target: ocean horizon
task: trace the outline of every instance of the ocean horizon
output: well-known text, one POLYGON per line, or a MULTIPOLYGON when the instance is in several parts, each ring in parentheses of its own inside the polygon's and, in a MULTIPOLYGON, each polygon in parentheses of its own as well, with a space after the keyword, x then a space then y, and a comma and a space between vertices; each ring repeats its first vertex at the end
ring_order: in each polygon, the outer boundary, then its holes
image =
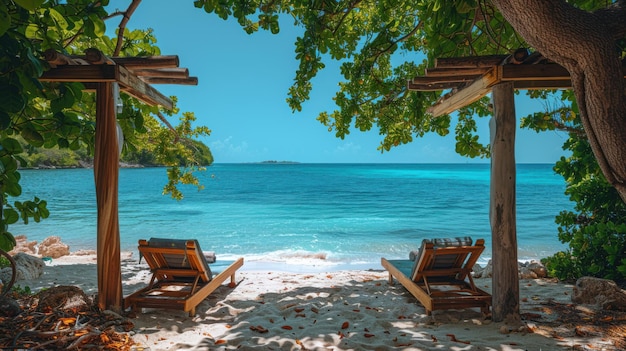
MULTIPOLYGON (((436 164, 385 163, 367 164, 302 163, 287 161, 265 161, 257 163, 216 163, 197 175, 205 188, 199 192, 194 186, 180 185, 185 197, 179 202, 161 193, 167 177, 165 168, 121 168, 119 183, 119 220, 122 251, 137 252, 137 240, 155 237, 199 240, 203 250, 215 252, 218 259, 228 260, 243 256, 249 263, 295 271, 311 271, 349 269, 381 269, 380 258, 407 258, 410 251, 417 249, 424 238, 467 236, 486 239, 486 249, 479 262, 484 264, 491 258, 491 237, 489 219, 490 163, 436 164)), ((50 217, 37 223, 11 225, 9 229, 14 235, 26 235, 29 241, 41 241, 49 236, 59 236, 73 251, 95 249, 97 216, 93 169, 41 169, 37 170, 21 170, 23 195, 17 199, 24 200, 36 196, 47 201, 50 217)), ((566 248, 558 239, 554 218, 560 211, 572 209, 573 203, 564 195, 565 183, 562 177, 554 173, 552 164, 517 164, 517 222, 518 256, 520 261, 538 260, 566 248)))

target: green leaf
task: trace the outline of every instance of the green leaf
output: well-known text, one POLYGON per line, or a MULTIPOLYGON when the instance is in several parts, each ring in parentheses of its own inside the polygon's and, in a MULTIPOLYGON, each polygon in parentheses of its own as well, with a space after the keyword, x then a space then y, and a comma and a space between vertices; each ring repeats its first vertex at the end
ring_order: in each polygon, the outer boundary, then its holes
POLYGON ((11 112, 16 113, 21 111, 25 106, 25 102, 20 92, 19 88, 14 85, 8 84, 2 84, 0 87, 0 110, 3 110, 7 112, 11 112))
POLYGON ((45 1, 46 0, 14 0, 15 4, 16 3, 20 6, 30 11, 32 11, 36 9, 42 5, 45 1))
POLYGON ((41 147, 44 143, 44 139, 42 135, 38 132, 33 129, 29 128, 24 128, 21 133, 22 137, 32 145, 36 147, 41 147))
POLYGON ((68 23, 64 17, 63 15, 62 15, 57 11, 53 8, 50 8, 49 11, 50 16, 52 17, 58 26, 62 29, 67 29, 68 27, 68 23))
POLYGON ((10 251, 16 246, 16 242, 15 239, 11 233, 3 229, 0 233, 0 249, 1 249, 5 251, 10 251))
POLYGON ((4 35, 5 32, 10 28, 11 24, 11 17, 8 12, 7 6, 6 6, 5 2, 0 2, 0 36, 4 35))
POLYGON ((104 35, 106 30, 106 26, 103 20, 96 14, 93 13, 89 15, 89 18, 93 24, 93 33, 96 37, 100 37, 104 35))
POLYGON ((10 138, 5 138, 0 141, 0 143, 4 149, 8 152, 12 154, 18 154, 22 152, 23 152, 23 150, 20 143, 16 139, 10 138))
POLYGON ((19 214, 12 208, 5 208, 3 212, 3 218, 6 224, 11 224, 16 223, 19 219, 19 214))
POLYGON ((5 112, 1 110, 0 111, 0 129, 3 130, 8 129, 10 125, 11 121, 11 119, 9 115, 5 112))

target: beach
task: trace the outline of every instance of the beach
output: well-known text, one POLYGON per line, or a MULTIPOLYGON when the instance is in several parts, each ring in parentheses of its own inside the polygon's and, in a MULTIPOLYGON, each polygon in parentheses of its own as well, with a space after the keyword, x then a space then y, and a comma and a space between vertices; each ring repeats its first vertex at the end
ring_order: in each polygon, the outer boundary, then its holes
MULTIPOLYGON (((571 305, 572 285, 549 279, 520 280, 520 309, 523 319, 521 326, 507 326, 484 317, 478 309, 433 311, 432 317, 398 282, 390 286, 387 272, 382 269, 299 272, 268 269, 265 262, 245 262, 236 275, 236 287, 221 286, 199 305, 193 318, 183 311, 159 309, 145 309, 140 313, 131 313, 127 316, 134 325, 131 338, 137 343, 136 350, 341 350, 499 350, 504 351, 543 350, 619 350, 613 337, 600 328, 591 308, 571 305)), ((42 277, 29 281, 18 281, 16 285, 28 286, 34 291, 60 285, 76 285, 92 297, 97 291, 95 254, 72 254, 47 262, 42 277)), ((147 265, 138 263, 137 254, 123 252, 122 257, 122 281, 125 296, 145 285, 150 277, 147 265)), ((476 279, 477 286, 491 293, 491 279, 476 279)))

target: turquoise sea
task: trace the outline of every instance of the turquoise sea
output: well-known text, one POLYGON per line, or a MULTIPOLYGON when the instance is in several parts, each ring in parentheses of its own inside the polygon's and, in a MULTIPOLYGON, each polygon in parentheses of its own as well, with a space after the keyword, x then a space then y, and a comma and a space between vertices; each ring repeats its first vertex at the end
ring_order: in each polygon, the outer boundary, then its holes
MULTIPOLYGON (((137 240, 158 237, 187 239, 198 238, 204 251, 215 251, 218 258, 227 259, 243 256, 247 262, 278 266, 288 270, 302 271, 373 268, 380 269, 380 257, 405 258, 425 238, 463 236, 486 239, 487 248, 480 259, 484 263, 491 257, 491 239, 489 219, 489 164, 287 164, 255 163, 251 164, 215 164, 199 175, 206 189, 199 191, 194 187, 183 186, 184 200, 177 201, 161 194, 166 178, 166 168, 129 168, 120 170, 119 214, 122 251, 136 251, 137 240)), ((96 204, 93 169, 59 169, 55 170, 22 170, 23 198, 39 197, 47 200, 51 216, 39 223, 13 225, 10 229, 15 235, 24 234, 31 240, 40 241, 51 235, 60 236, 72 251, 96 248, 96 204)), ((539 259, 565 248, 558 240, 554 216, 573 205, 564 194, 565 182, 548 164, 519 164, 517 168, 517 231, 520 260, 539 259)))

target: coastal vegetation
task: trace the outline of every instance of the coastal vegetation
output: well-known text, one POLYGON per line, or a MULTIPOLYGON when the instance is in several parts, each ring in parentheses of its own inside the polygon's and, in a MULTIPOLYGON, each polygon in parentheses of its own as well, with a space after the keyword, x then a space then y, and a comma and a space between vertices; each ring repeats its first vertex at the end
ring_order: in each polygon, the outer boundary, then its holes
MULTIPOLYGON (((195 0, 194 6, 225 19, 234 17, 249 34, 261 29, 280 32, 280 21, 289 16, 290 21, 305 29, 294 45, 299 66, 286 100, 293 111, 300 111, 313 86, 311 82, 330 60, 339 61, 344 79, 335 96, 336 110, 320 112, 316 118, 340 139, 354 131, 378 130, 382 138, 379 148, 382 153, 430 133, 455 134, 457 153, 470 157, 490 157, 490 145, 478 139, 476 119, 492 115, 488 97, 459 110, 453 125, 451 115, 433 118, 424 111, 440 97, 439 92, 408 92, 405 80, 421 74, 437 58, 510 53, 521 47, 531 47, 570 70, 574 91, 545 91, 529 93, 532 98, 559 101, 559 106, 527 116, 521 125, 540 131, 559 129, 570 133, 564 147, 573 155, 561 159, 554 168, 568 182, 567 193, 576 204, 575 211, 565 211, 556 218, 559 238, 571 248, 545 260, 552 274, 565 280, 585 274, 618 279, 626 277, 625 169, 626 149, 626 107, 621 61, 626 55, 624 1, 611 2, 586 0, 568 1, 532 1, 534 5, 517 8, 515 2, 496 0, 490 2, 470 1, 313 1, 311 7, 294 0, 280 2, 195 0), (556 13, 576 19, 576 28, 555 22, 556 13)), ((70 1, 14 0, 0 3, 0 172, 0 190, 2 194, 0 249, 14 245, 8 226, 18 221, 39 220, 48 216, 45 199, 10 203, 9 199, 21 195, 19 168, 43 163, 42 156, 68 164, 87 160, 93 155, 95 122, 93 94, 84 92, 81 83, 43 84, 37 79, 48 68, 42 58, 44 50, 53 49, 72 55, 94 47, 112 56, 144 56, 161 54, 151 30, 129 30, 124 26, 141 1, 133 1, 126 11, 106 12, 107 1, 76 0, 70 1), (107 37, 105 21, 121 18, 117 38, 107 37)), ((131 162, 171 166, 164 192, 176 198, 183 197, 176 187, 180 182, 200 185, 192 172, 213 161, 209 150, 196 140, 210 133, 207 127, 193 127, 194 113, 149 107, 123 94, 123 110, 117 118, 124 135, 122 157, 131 162), (167 119, 179 115, 179 125, 171 126, 167 119)))
MULTIPOLYGON (((95 133, 95 94, 84 90, 83 84, 70 82, 58 83, 42 83, 38 78, 51 67, 43 59, 45 50, 52 50, 66 54, 83 54, 87 48, 95 48, 110 56, 140 56, 161 55, 151 30, 129 30, 125 28, 126 22, 121 13, 108 14, 104 7, 109 1, 76 0, 72 1, 17 0, 0 2, 0 196, 0 249, 10 250, 16 243, 8 227, 20 220, 26 223, 32 220, 37 222, 48 217, 47 202, 37 197, 23 201, 10 201, 22 194, 19 169, 47 163, 69 165, 87 162, 94 156, 95 133), (121 17, 116 37, 109 37, 106 32, 106 22, 121 17)), ((209 150, 197 140, 200 136, 210 135, 208 127, 194 125, 196 118, 192 112, 181 113, 176 106, 171 110, 148 106, 125 94, 121 94, 122 110, 117 116, 117 124, 123 133, 122 158, 135 162, 168 166, 168 181, 162 192, 176 199, 183 198, 177 184, 191 184, 202 187, 194 173, 213 161, 209 150), (176 126, 167 119, 178 118, 179 122, 176 126)))
MULTIPOLYGON (((223 0, 195 0, 195 7, 225 19, 234 18, 248 34, 262 29, 278 33, 283 19, 304 29, 295 42, 296 58, 300 62, 286 100, 293 111, 299 111, 311 92, 314 78, 333 60, 339 64, 343 79, 333 99, 337 109, 318 113, 317 119, 339 138, 343 138, 353 130, 378 130, 382 138, 379 149, 383 152, 429 133, 444 135, 455 132, 457 153, 470 157, 490 157, 490 146, 478 138, 476 119, 493 115, 491 101, 487 97, 457 110, 455 126, 450 115, 434 118, 425 112, 441 95, 440 91, 413 92, 408 90, 407 79, 422 75, 439 58, 510 54, 521 48, 527 48, 564 67, 570 74, 573 91, 529 92, 530 97, 559 101, 559 107, 570 112, 542 111, 539 118, 528 118, 537 130, 551 130, 557 126, 571 133, 563 148, 573 152, 571 157, 561 159, 555 168, 568 182, 567 193, 576 204, 574 212, 565 211, 556 218, 559 238, 571 248, 548 259, 553 274, 570 279, 584 274, 623 279, 626 266, 625 237, 623 209, 626 197, 626 99, 622 59, 626 61, 626 2, 589 0, 525 1, 496 0, 488 1, 461 0, 457 1, 314 1, 308 6, 297 0, 275 2, 223 0)), ((496 321, 508 315, 520 319, 516 304, 499 304, 496 321)), ((501 287, 500 302, 516 294, 515 284, 501 287)))

